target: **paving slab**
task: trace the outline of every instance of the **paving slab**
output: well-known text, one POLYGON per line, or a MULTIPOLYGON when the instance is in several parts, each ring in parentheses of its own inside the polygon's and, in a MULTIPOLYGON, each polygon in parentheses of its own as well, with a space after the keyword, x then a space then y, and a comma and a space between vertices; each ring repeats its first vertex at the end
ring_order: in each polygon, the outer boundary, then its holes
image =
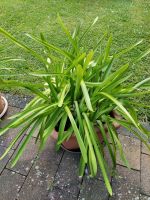
MULTIPOLYGON (((8 109, 5 115, 3 116, 2 121, 8 121, 10 120, 8 118, 21 111, 21 109, 16 107, 10 106, 8 106, 8 109)), ((7 123, 8 122, 6 122, 6 123, 7 123)))
MULTIPOLYGON (((103 150, 104 150, 104 157, 106 161, 108 169, 107 167, 107 173, 110 181, 111 181, 111 177, 113 173, 112 168, 113 166, 111 158, 109 152, 108 148, 105 146, 103 150)), ((99 164, 97 164, 98 170, 96 177, 96 179, 98 179, 104 181, 101 170, 99 166, 99 164)), ((90 175, 90 171, 86 170, 86 175, 90 175)))
MULTIPOLYGON (((112 169, 113 165, 113 163, 108 149, 106 145, 104 148, 104 157, 108 165, 110 171, 112 169)), ((112 148, 112 145, 111 146, 112 148)))
MULTIPOLYGON (((0 200, 15 200, 17 199, 17 195, 25 179, 25 177, 21 175, 6 169, 5 169, 0 177, 0 200)), ((25 198, 24 200, 26 200, 25 198)))
POLYGON ((130 136, 134 137, 133 136, 135 137, 129 130, 122 126, 121 127, 117 129, 117 133, 123 135, 130 136))
POLYGON ((70 197, 70 199, 77 199, 78 194, 80 190, 80 183, 81 179, 79 179, 79 173, 78 171, 80 154, 74 154, 66 152, 65 152, 63 157, 56 175, 54 183, 52 188, 48 195, 50 199, 53 199, 55 197, 57 200, 58 196, 59 195, 60 195, 59 198, 65 199, 66 197, 66 195, 70 197), (59 194, 57 193, 58 189, 59 187, 59 194), (64 191, 62 194, 61 191, 64 191))
POLYGON ((58 187, 55 187, 54 185, 53 189, 48 195, 47 199, 44 200, 77 200, 77 195, 75 193, 77 192, 73 192, 72 194, 72 189, 69 193, 68 189, 64 188, 62 189, 58 187))
POLYGON ((54 144, 55 144, 53 140, 51 139, 50 138, 44 150, 40 155, 36 162, 34 164, 30 171, 24 184, 19 194, 18 200, 46 200, 48 197, 49 189, 52 187, 55 175, 57 171, 59 164, 61 160, 62 154, 63 152, 61 151, 57 153, 55 150, 54 144))
MULTIPOLYGON (((148 122, 141 122, 141 123, 146 130, 150 131, 150 123, 148 122)), ((141 132, 136 128, 133 129, 138 133, 139 133, 140 136, 141 134, 141 132)))
MULTIPOLYGON (((30 142, 27 144, 26 148, 16 165, 12 168, 11 167, 11 162, 16 154, 18 150, 18 149, 15 152, 13 156, 10 160, 8 164, 7 163, 7 168, 10 169, 11 169, 16 172, 24 175, 27 175, 32 166, 37 154, 38 148, 37 144, 35 144, 35 138, 31 138, 30 142)), ((19 148, 24 140, 26 138, 24 138, 22 142, 19 144, 18 148, 19 148)))
MULTIPOLYGON (((19 128, 14 128, 9 130, 3 135, 0 137, 0 145, 5 146, 3 147, 8 147, 10 143, 15 137, 19 131, 20 129, 21 131, 21 127, 17 127, 19 128)), ((8 110, 6 115, 5 115, 0 123, 0 128, 1 128, 7 125, 10 121, 8 118, 13 115, 19 112, 20 110, 21 109, 17 108, 9 106, 8 110)), ((23 137, 22 135, 19 140, 16 143, 12 149, 16 149, 16 148, 22 139, 23 137)))
POLYGON ((142 124, 149 132, 150 130, 150 123, 148 122, 143 122, 142 124))
MULTIPOLYGON (((17 165, 10 172, 10 163, 8 163, 10 158, 19 144, 24 139, 23 136, 16 145, 5 158, 4 160, 0 161, 0 200, 62 200, 102 200, 108 200, 108 194, 103 181, 100 170, 99 171, 99 175, 94 179, 89 178, 86 169, 86 174, 83 179, 83 182, 78 176, 79 159, 80 155, 71 154, 66 152, 63 155, 63 151, 56 153, 54 146, 54 141, 50 139, 43 153, 39 157, 39 159, 34 162, 33 161, 35 157, 37 148, 34 143, 35 138, 31 138, 31 144, 27 146, 27 148, 17 165), (20 187, 21 191, 19 193, 20 187)), ((136 137, 132 138, 133 134, 132 134, 124 128, 120 128, 118 131, 120 140, 124 144, 123 147, 132 168, 130 171, 126 168, 120 165, 124 165, 117 155, 117 163, 121 164, 117 166, 118 176, 112 179, 113 195, 109 200, 150 200, 150 153, 146 147, 142 144, 142 149, 140 141, 136 137), (141 184, 140 181, 140 169, 141 171, 141 184), (141 151, 143 155, 139 155, 141 151), (141 161, 141 167, 140 164, 140 159, 141 161)), ((4 151, 5 149, 20 129, 13 129, 7 132, 7 135, 0 137, 0 156, 4 151)), ((8 117, 20 111, 20 109, 15 107, 10 106, 8 111, 0 125, 1 128, 9 122, 8 117)), ((12 105, 23 108, 29 99, 22 99, 18 97, 13 98, 17 103, 12 104, 12 105)), ((112 166, 112 164, 108 151, 105 146, 104 151, 104 156, 108 162, 108 166, 112 166)), ((146 122, 143 126, 150 130, 150 125, 146 122)), ((11 95, 8 95, 9 100, 11 103, 11 95)), ((33 135, 37 137, 37 130, 33 135)))
MULTIPOLYGON (((103 153, 105 159, 108 167, 107 171, 109 179, 111 182, 112 170, 112 163, 108 150, 106 146, 104 146, 103 153)), ((95 178, 99 180, 104 181, 101 170, 98 163, 97 164, 97 174, 95 178)), ((85 169, 85 175, 87 178, 90 177, 90 170, 87 166, 85 169)))
POLYGON ((148 155, 142 154, 141 163, 141 189, 142 193, 150 196, 150 156, 148 155))
MULTIPOLYGON (((141 148, 141 143, 138 139, 127 136, 121 135, 119 135, 120 142, 122 143, 123 149, 127 159, 129 162, 131 168, 138 170, 140 170, 140 164, 141 148)), ((121 159, 119 153, 117 153, 117 163, 123 165, 124 165, 124 163, 121 159)))
POLYGON ((6 98, 8 102, 9 106, 21 108, 24 108, 27 103, 34 97, 32 96, 19 95, 15 94, 15 95, 8 93, 4 93, 6 94, 3 94, 6 98))
MULTIPOLYGON (((0 175, 1 173, 7 164, 14 151, 12 150, 10 150, 8 154, 0 161, 0 175)), ((6 149, 5 147, 0 146, 0 158, 2 156, 6 149)))
POLYGON ((89 178, 85 177, 82 184, 79 197, 78 200, 108 200, 109 196, 109 195, 105 186, 104 182, 100 180, 92 178, 89 178))
POLYGON ((150 200, 150 196, 148 196, 140 194, 140 200, 150 200))
MULTIPOLYGON (((39 131, 40 128, 38 126, 34 131, 34 132, 32 136, 32 137, 37 138, 39 131)), ((33 126, 30 126, 26 133, 27 136, 30 132, 33 126)))
POLYGON ((117 169, 118 173, 117 177, 113 178, 112 181, 113 196, 109 198, 111 199, 109 200, 138 200, 140 196, 140 171, 130 170, 122 166, 117 166, 117 169))
MULTIPOLYGON (((128 136, 133 137, 138 139, 137 136, 133 135, 135 134, 133 133, 132 132, 128 130, 124 127, 121 126, 117 131, 119 134, 128 136)), ((148 130, 150 131, 150 123, 146 122, 142 122, 141 124, 148 130)), ((134 129, 137 133, 141 134, 141 133, 137 128, 133 128, 133 131, 134 129)))
POLYGON ((150 151, 144 143, 142 143, 142 153, 150 155, 150 151))

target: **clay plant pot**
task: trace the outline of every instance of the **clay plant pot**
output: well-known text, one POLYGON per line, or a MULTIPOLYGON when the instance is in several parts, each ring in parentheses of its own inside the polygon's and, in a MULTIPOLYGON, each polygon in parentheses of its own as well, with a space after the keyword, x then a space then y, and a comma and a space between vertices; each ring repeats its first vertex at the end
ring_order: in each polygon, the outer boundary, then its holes
POLYGON ((5 97, 4 97, 0 95, 0 118, 2 118, 6 112, 8 108, 8 103, 5 97))
MULTIPOLYGON (((72 136, 67 140, 62 143, 62 148, 66 150, 72 151, 75 152, 73 151, 77 151, 79 150, 79 146, 75 135, 73 133, 72 136)), ((101 143, 103 142, 103 138, 101 133, 98 127, 95 127, 95 129, 99 138, 99 139, 101 143)), ((55 140, 57 140, 58 136, 58 132, 55 130, 54 130, 52 135, 50 136, 55 140)), ((112 114, 114 118, 120 119, 120 116, 114 112, 112 114)), ((121 126, 117 123, 113 123, 114 127, 117 129, 121 126)), ((105 126, 105 130, 107 133, 107 129, 105 126)))

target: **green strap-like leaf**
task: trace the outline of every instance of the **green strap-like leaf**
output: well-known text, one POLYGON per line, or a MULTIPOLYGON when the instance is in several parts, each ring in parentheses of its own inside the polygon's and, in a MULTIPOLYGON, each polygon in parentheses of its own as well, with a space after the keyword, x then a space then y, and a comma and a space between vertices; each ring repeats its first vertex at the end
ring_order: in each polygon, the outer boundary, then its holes
POLYGON ((85 82, 88 87, 100 87, 98 88, 103 89, 107 87, 115 82, 116 82, 116 80, 120 78, 128 69, 129 68, 129 64, 126 64, 124 65, 117 70, 113 73, 108 76, 103 82, 85 82))
POLYGON ((82 40, 89 31, 94 25, 97 21, 98 19, 98 17, 96 17, 92 23, 93 24, 90 24, 88 28, 84 31, 82 35, 79 39, 79 42, 83 41, 82 40))
POLYGON ((39 125, 41 123, 41 119, 40 118, 38 119, 37 120, 34 124, 31 130, 28 134, 23 142, 22 142, 20 147, 13 159, 12 162, 11 168, 12 167, 14 167, 22 154, 24 151, 26 146, 30 140, 35 130, 39 125))
MULTIPOLYGON (((147 94, 150 94, 150 90, 148 91, 141 91, 133 92, 129 93, 131 92, 127 93, 123 93, 117 94, 114 96, 119 97, 138 97, 139 96, 140 97, 147 94)), ((131 104, 134 104, 135 103, 136 106, 136 102, 133 102, 130 101, 131 104)), ((143 104, 143 105, 147 106, 144 104, 143 104)), ((150 106, 146 105, 149 107, 150 107, 150 106)), ((138 103, 137 104, 138 106, 138 103)))
POLYGON ((97 163, 96 159, 95 154, 91 140, 87 126, 85 122, 86 121, 83 121, 83 125, 84 127, 85 133, 87 140, 89 148, 89 160, 90 158, 89 162, 91 163, 91 173, 93 177, 96 176, 97 172, 97 163))
POLYGON ((62 136, 57 143, 57 145, 61 145, 64 141, 69 139, 73 133, 73 130, 72 125, 66 132, 65 130, 65 134, 62 135, 62 136))
MULTIPOLYGON (((79 171, 79 176, 82 177, 83 177, 85 170, 86 164, 82 156, 81 156, 80 160, 79 171)), ((86 150, 88 150, 88 144, 86 136, 84 138, 84 142, 86 150)))
POLYGON ((65 106, 65 110, 68 115, 69 118, 73 128, 75 136, 76 136, 78 142, 82 155, 85 162, 86 164, 87 162, 87 158, 86 149, 81 136, 75 121, 71 112, 69 108, 67 107, 69 106, 65 106))
POLYGON ((106 78, 106 76, 107 78, 110 73, 112 69, 114 58, 115 57, 112 57, 107 65, 107 66, 104 73, 102 77, 102 80, 105 80, 106 78))
POLYGON ((22 129, 17 135, 11 142, 7 148, 6 149, 2 156, 0 158, 1 161, 8 153, 11 149, 16 143, 24 133, 31 125, 33 122, 33 120, 31 121, 26 125, 22 128, 22 129))
POLYGON ((99 40, 94 48, 93 49, 95 53, 96 51, 103 40, 107 35, 107 32, 105 32, 101 38, 99 40))
POLYGON ((43 71, 40 71, 36 72, 30 73, 30 75, 38 77, 48 77, 61 76, 59 77, 64 76, 68 76, 68 75, 61 73, 46 73, 43 71))
POLYGON ((87 87, 86 86, 84 81, 82 79, 81 84, 81 86, 85 101, 87 106, 90 111, 94 112, 92 106, 90 98, 87 87))
POLYGON ((92 60, 92 59, 94 55, 94 51, 92 50, 91 50, 86 57, 83 67, 84 72, 87 68, 87 67, 92 60))
POLYGON ((58 107, 62 107, 65 97, 69 90, 69 86, 67 83, 62 90, 60 94, 58 103, 58 107))
POLYGON ((48 119, 47 123, 46 123, 44 132, 42 134, 42 138, 40 142, 41 142, 40 145, 40 149, 39 149, 40 151, 43 150, 44 147, 46 143, 48 138, 53 132, 53 131, 61 118, 63 114, 61 110, 57 108, 57 109, 53 115, 52 116, 54 117, 50 117, 51 121, 48 119))
POLYGON ((18 45, 18 46, 31 53, 34 57, 38 58, 38 60, 39 60, 46 64, 45 58, 44 60, 40 55, 30 48, 24 44, 19 41, 11 35, 6 31, 0 27, 0 33, 7 37, 8 38, 13 42, 18 45))
POLYGON ((26 34, 27 36, 39 43, 45 46, 46 47, 47 47, 61 54, 62 55, 66 56, 69 60, 72 60, 72 56, 67 52, 66 51, 59 48, 53 45, 48 43, 45 41, 40 40, 40 39, 30 35, 31 34, 26 34))
POLYGON ((144 84, 148 82, 150 82, 150 77, 149 77, 145 79, 136 84, 133 88, 134 89, 136 89, 140 87, 144 84))
POLYGON ((119 52, 115 54, 115 58, 118 58, 124 54, 129 52, 130 51, 143 42, 143 40, 141 40, 136 43, 132 45, 131 46, 119 51, 119 52))
POLYGON ((43 88, 43 85, 39 84, 23 83, 18 81, 10 80, 4 80, 0 79, 0 85, 1 89, 3 87, 7 87, 5 86, 10 87, 22 87, 27 89, 31 91, 35 94, 48 101, 49 101, 49 98, 43 93, 38 89, 41 87, 43 88))
POLYGON ((60 144, 58 144, 59 142, 62 138, 65 133, 65 129, 67 120, 68 117, 66 113, 62 116, 59 127, 58 137, 56 145, 56 150, 59 150, 60 146, 60 144))
POLYGON ((149 49, 144 52, 133 61, 133 63, 135 63, 139 62, 139 61, 150 53, 150 49, 149 49))
POLYGON ((18 117, 15 119, 14 119, 5 126, 4 127, 0 129, 0 136, 6 133, 7 133, 7 131, 11 128, 15 128, 20 125, 24 123, 25 122, 26 122, 31 119, 34 114, 34 118, 35 117, 35 113, 40 112, 38 111, 42 109, 42 111, 44 107, 42 106, 43 107, 36 108, 31 111, 26 112, 28 113, 25 112, 25 114, 23 113, 20 114, 19 117, 18 117))
POLYGON ((110 155, 111 158, 113 163, 113 168, 115 168, 116 164, 116 155, 114 151, 113 153, 113 151, 107 137, 107 135, 103 126, 102 122, 99 120, 97 122, 98 124, 102 135, 105 143, 106 143, 106 147, 108 148, 110 155))
POLYGON ((119 123, 119 124, 127 129, 132 133, 138 138, 146 145, 149 150, 150 150, 150 145, 148 141, 148 137, 145 137, 145 135, 143 135, 137 131, 134 130, 131 123, 127 122, 128 121, 120 120, 115 118, 111 118, 110 116, 111 121, 119 123))
POLYGON ((91 125, 90 121, 85 113, 84 112, 84 117, 89 131, 90 133, 91 140, 94 147, 98 162, 100 166, 102 172, 102 176, 103 175, 106 186, 110 195, 112 195, 112 190, 109 180, 106 170, 105 165, 105 163, 102 153, 98 147, 95 139, 94 136, 95 132, 94 134, 93 129, 91 125))
POLYGON ((7 57, 3 58, 0 58, 0 65, 2 63, 3 64, 7 62, 16 61, 26 61, 24 59, 14 58, 7 57))
POLYGON ((75 107, 76 111, 79 124, 80 128, 79 129, 83 137, 84 131, 83 124, 83 120, 81 114, 79 106, 77 101, 75 101, 75 107))
POLYGON ((72 61, 71 65, 65 70, 65 75, 69 73, 70 75, 70 70, 79 65, 77 64, 80 63, 82 60, 83 62, 84 57, 85 59, 86 53, 83 53, 80 55, 72 61))
POLYGON ((123 150, 122 144, 120 142, 118 137, 117 136, 116 130, 114 129, 110 123, 110 122, 107 121, 107 123, 108 131, 112 133, 113 137, 117 147, 118 147, 119 153, 122 160, 127 167, 130 168, 128 160, 127 160, 123 150))
POLYGON ((65 33, 72 45, 76 50, 77 47, 75 41, 67 28, 63 22, 60 16, 58 14, 58 21, 60 25, 62 28, 62 29, 65 33))
POLYGON ((79 94, 80 89, 80 85, 81 81, 83 78, 83 69, 81 65, 77 65, 76 70, 76 82, 74 94, 74 100, 76 100, 79 94))
POLYGON ((109 99, 115 103, 123 112, 131 121, 135 126, 135 127, 141 131, 138 124, 137 124, 133 118, 123 105, 120 103, 122 102, 120 102, 112 96, 110 94, 102 92, 99 93, 101 94, 109 99))
POLYGON ((107 44, 105 50, 103 62, 105 63, 107 60, 110 52, 110 48, 112 43, 112 36, 111 34, 107 42, 107 44))
POLYGON ((42 118, 42 122, 40 127, 38 131, 37 138, 36 136, 35 145, 37 143, 40 138, 40 141, 42 141, 42 137, 45 129, 46 121, 48 117, 49 116, 43 116, 45 117, 40 117, 42 118))
POLYGON ((53 104, 49 106, 45 105, 40 107, 36 107, 35 109, 30 110, 30 109, 26 112, 27 111, 23 111, 16 119, 14 119, 4 127, 1 129, 0 130, 0 135, 2 135, 8 132, 6 131, 9 130, 11 128, 15 128, 28 121, 32 119, 35 119, 37 117, 41 117, 41 115, 45 115, 49 114, 50 111, 57 106, 57 103, 56 103, 54 104, 53 104))

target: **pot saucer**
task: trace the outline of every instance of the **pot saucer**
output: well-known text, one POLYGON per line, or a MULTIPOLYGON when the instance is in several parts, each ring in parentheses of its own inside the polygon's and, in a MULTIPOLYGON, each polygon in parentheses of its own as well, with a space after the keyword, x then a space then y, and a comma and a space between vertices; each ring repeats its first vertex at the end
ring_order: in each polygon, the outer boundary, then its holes
POLYGON ((78 149, 68 150, 67 147, 66 149, 64 145, 61 145, 61 148, 66 151, 70 153, 77 154, 81 154, 81 153, 80 149, 78 149))
POLYGON ((3 117, 6 112, 8 108, 8 103, 5 97, 1 96, 1 97, 3 100, 5 105, 3 110, 0 114, 0 119, 3 117))

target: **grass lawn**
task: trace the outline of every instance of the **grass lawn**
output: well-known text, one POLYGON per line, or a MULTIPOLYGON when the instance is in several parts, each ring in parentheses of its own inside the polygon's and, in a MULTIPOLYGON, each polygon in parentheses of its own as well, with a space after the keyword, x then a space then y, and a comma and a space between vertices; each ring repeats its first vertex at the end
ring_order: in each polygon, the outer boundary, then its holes
MULTIPOLYGON (((67 47, 67 40, 60 28, 57 22, 57 13, 59 13, 71 31, 77 23, 81 21, 83 22, 83 31, 97 15, 99 19, 93 30, 89 33, 89 37, 83 42, 83 46, 88 48, 93 46, 93 41, 95 45, 96 39, 101 36, 106 31, 113 34, 113 43, 112 52, 121 49, 142 39, 144 39, 143 44, 126 56, 119 60, 118 65, 119 66, 130 60, 127 58, 134 59, 139 54, 150 46, 150 0, 47 0, 43 1, 37 0, 0 0, 0 22, 1 26, 18 38, 42 52, 41 47, 29 40, 24 33, 29 33, 38 36, 42 31, 50 43, 58 45, 58 46, 67 47)), ((5 55, 6 56, 22 57, 28 60, 27 64, 21 63, 15 64, 16 70, 19 74, 21 70, 30 71, 41 68, 40 64, 29 55, 21 50, 10 42, 0 36, 1 44, 3 45, 7 45, 7 48, 1 56, 5 55)), ((148 56, 132 68, 133 76, 131 81, 138 81, 150 75, 150 56, 148 56)), ((24 76, 20 79, 24 80, 33 81, 33 78, 24 76)), ((150 97, 146 96, 144 100, 148 105, 150 101, 150 97)), ((15 92, 24 93, 22 90, 15 90, 15 92)), ((148 110, 144 112, 149 115, 149 111, 148 110)), ((21 78, 16 77, 17 79, 21 78)))

